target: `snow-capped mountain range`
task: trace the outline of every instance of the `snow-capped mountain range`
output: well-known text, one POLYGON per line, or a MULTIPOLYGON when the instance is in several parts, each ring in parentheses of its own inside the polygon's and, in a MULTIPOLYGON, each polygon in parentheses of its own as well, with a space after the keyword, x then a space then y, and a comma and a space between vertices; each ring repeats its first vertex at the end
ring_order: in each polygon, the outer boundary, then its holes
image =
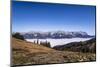
POLYGON ((72 32, 58 31, 53 31, 51 32, 20 32, 20 34, 24 36, 25 39, 33 39, 37 38, 40 39, 51 38, 55 39, 62 38, 76 38, 77 37, 82 38, 95 37, 90 35, 89 36, 86 32, 78 31, 72 32))

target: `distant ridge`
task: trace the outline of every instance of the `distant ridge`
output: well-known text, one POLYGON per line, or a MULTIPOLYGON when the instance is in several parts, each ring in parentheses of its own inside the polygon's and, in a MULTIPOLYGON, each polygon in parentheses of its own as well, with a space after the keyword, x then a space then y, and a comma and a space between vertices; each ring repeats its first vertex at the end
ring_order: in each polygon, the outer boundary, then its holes
POLYGON ((76 31, 72 32, 74 31, 70 32, 61 31, 57 31, 43 32, 36 32, 32 31, 34 32, 20 32, 20 34, 24 36, 25 39, 31 39, 38 38, 39 39, 52 38, 56 39, 61 38, 74 38, 79 37, 77 38, 82 38, 95 37, 92 35, 90 35, 85 32, 80 31, 76 31))

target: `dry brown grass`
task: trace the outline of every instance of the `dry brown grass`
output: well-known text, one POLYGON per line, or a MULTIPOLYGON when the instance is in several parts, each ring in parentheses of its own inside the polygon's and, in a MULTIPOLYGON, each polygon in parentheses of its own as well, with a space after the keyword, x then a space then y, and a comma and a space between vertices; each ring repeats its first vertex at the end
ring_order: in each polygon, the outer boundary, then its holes
POLYGON ((48 48, 38 44, 34 44, 30 42, 25 41, 13 38, 12 39, 12 45, 13 49, 22 49, 27 51, 31 53, 36 52, 47 52, 56 51, 54 49, 48 48))
POLYGON ((44 64, 59 63, 63 63, 72 62, 76 62, 91 61, 95 61, 96 59, 96 57, 94 53, 84 53, 78 52, 64 51, 58 51, 47 47, 41 46, 43 45, 34 44, 30 42, 28 42, 21 40, 13 38, 12 39, 12 61, 13 65, 19 65, 34 64, 44 64))
POLYGON ((59 63, 63 62, 58 60, 63 60, 61 58, 63 57, 55 53, 56 51, 56 50, 49 48, 46 47, 41 45, 35 44, 21 40, 13 38, 12 39, 12 56, 13 62, 12 60, 13 65, 17 65, 30 64, 42 64, 46 63, 44 64, 49 63, 59 63))

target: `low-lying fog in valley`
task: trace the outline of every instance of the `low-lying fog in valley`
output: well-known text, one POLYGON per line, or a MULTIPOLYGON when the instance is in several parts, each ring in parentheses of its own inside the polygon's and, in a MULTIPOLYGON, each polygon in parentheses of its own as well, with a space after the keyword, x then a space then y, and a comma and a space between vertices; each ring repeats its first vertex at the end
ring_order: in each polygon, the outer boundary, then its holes
MULTIPOLYGON (((84 41, 92 39, 93 38, 65 38, 61 39, 38 39, 39 43, 42 42, 47 42, 45 41, 50 42, 51 47, 53 47, 57 45, 62 45, 72 42, 77 42, 84 41)), ((37 42, 37 39, 26 39, 26 41, 31 42, 37 42)))

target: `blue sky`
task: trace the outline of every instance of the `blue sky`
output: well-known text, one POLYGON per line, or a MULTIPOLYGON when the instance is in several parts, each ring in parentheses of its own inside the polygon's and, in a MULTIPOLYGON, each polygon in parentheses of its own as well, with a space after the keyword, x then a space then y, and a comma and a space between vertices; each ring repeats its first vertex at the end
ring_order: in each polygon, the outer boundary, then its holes
POLYGON ((12 31, 15 32, 21 32, 38 31, 59 31, 57 30, 64 31, 82 31, 86 32, 91 35, 95 35, 95 6, 84 6, 78 5, 58 4, 52 4, 44 3, 28 2, 23 2, 13 1, 12 6, 12 31))

